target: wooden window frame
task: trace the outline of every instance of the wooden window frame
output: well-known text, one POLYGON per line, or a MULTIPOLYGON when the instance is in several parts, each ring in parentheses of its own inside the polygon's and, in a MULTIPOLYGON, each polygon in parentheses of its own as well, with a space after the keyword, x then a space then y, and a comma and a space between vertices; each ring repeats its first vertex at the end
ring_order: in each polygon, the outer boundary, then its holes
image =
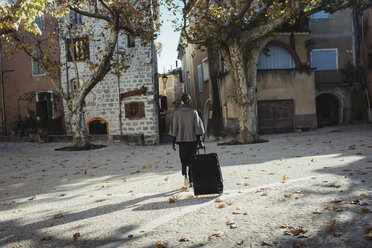
POLYGON ((131 102, 125 103, 125 118, 127 118, 131 120, 135 120, 140 119, 145 117, 145 109, 144 102, 135 101, 131 102), (131 106, 134 106, 132 105, 137 105, 138 107, 138 114, 137 112, 134 116, 133 113, 131 111, 131 106))

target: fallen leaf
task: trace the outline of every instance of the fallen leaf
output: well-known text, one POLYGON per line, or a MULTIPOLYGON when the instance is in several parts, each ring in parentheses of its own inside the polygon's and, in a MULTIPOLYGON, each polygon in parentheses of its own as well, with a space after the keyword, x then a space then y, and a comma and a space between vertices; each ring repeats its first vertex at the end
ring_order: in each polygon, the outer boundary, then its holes
POLYGON ((152 168, 152 164, 148 164, 147 166, 147 170, 148 168, 149 170, 152 168))
POLYGON ((235 224, 235 222, 227 221, 224 223, 227 225, 231 225, 235 224))
POLYGON ((169 179, 168 175, 167 178, 166 176, 163 180, 167 182, 169 179))
POLYGON ((231 205, 235 202, 229 201, 225 203, 230 206, 231 205))
POLYGON ((188 188, 183 186, 182 188, 181 186, 181 190, 180 188, 181 192, 189 192, 188 188))
POLYGON ((283 181, 285 181, 289 180, 289 177, 287 176, 283 176, 283 181))
POLYGON ((250 186, 250 184, 246 183, 244 183, 244 186, 250 186))
POLYGON ((240 246, 244 244, 244 240, 241 241, 236 244, 239 245, 240 245, 240 246))
POLYGON ((293 227, 289 224, 283 224, 279 226, 281 227, 279 228, 287 228, 288 229, 293 227))
POLYGON ((181 237, 179 241, 180 242, 187 242, 191 240, 190 237, 181 237))
POLYGON ((213 233, 212 236, 219 237, 223 236, 225 234, 223 233, 213 233))
POLYGON ((363 213, 372 213, 372 211, 367 208, 360 208, 360 211, 363 213))
POLYGON ((264 241, 262 241, 261 244, 263 246, 271 246, 274 244, 272 242, 264 241))
POLYGON ((313 157, 311 160, 311 162, 314 162, 315 161, 313 157))
POLYGON ((232 212, 233 215, 238 215, 242 213, 239 212, 232 212))
POLYGON ((332 222, 327 228, 326 232, 331 232, 333 230, 336 223, 336 220, 333 220, 332 222))
POLYGON ((269 173, 269 175, 275 175, 276 173, 277 172, 273 172, 269 173))
POLYGON ((36 196, 34 196, 30 198, 27 200, 32 200, 36 199, 36 196))
POLYGON ((59 197, 62 197, 67 195, 64 193, 60 194, 59 197))
POLYGON ((222 202, 223 200, 219 198, 218 198, 214 201, 217 202, 222 202))
POLYGON ((78 241, 76 240, 81 236, 80 233, 76 233, 73 235, 74 241, 78 241))
POLYGON ((107 200, 105 199, 100 199, 96 200, 96 202, 102 202, 107 200))
POLYGON ((59 214, 55 214, 53 217, 54 219, 58 219, 63 217, 63 216, 60 212, 59 214))
POLYGON ((95 196, 92 194, 88 197, 93 198, 95 196))
POLYGON ((224 208, 225 206, 225 204, 221 204, 217 207, 220 208, 224 208))
POLYGON ((288 193, 283 195, 286 197, 290 197, 293 196, 293 193, 288 193))
POLYGON ((168 203, 174 203, 175 201, 179 199, 179 195, 174 195, 170 197, 168 201, 170 202, 168 203))
POLYGON ((365 193, 361 193, 360 196, 367 196, 367 194, 365 193))
POLYGON ((3 203, 4 206, 9 206, 13 204, 14 203, 16 202, 14 201, 11 201, 3 203))
POLYGON ((188 198, 194 198, 194 195, 191 194, 186 197, 188 198))
POLYGON ((41 241, 48 241, 52 239, 52 236, 48 236, 40 238, 41 241))
POLYGON ((325 207, 326 210, 335 211, 339 212, 343 211, 343 209, 336 207, 338 206, 332 205, 330 206, 325 207))
POLYGON ((261 196, 268 196, 269 192, 263 192, 265 193, 261 194, 261 196))
POLYGON ((281 161, 285 160, 284 159, 283 156, 280 160, 281 161))
POLYGON ((315 211, 311 213, 315 214, 322 214, 322 212, 320 211, 315 211))
POLYGON ((237 225, 236 224, 232 224, 231 226, 230 224, 230 229, 236 229, 237 227, 237 225))
POLYGON ((156 248, 166 248, 168 244, 165 242, 159 242, 156 244, 156 248))

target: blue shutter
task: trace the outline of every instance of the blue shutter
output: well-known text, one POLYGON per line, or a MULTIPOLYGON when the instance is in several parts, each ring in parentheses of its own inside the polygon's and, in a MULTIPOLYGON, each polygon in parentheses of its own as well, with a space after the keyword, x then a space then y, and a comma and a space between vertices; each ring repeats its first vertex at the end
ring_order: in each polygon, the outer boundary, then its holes
POLYGON ((258 59, 258 65, 257 69, 291 69, 295 68, 295 64, 291 54, 285 49, 279 46, 273 45, 269 45, 268 50, 269 50, 268 54, 270 55, 268 56, 261 52, 258 59))
POLYGON ((202 69, 201 65, 198 65, 197 68, 198 76, 199 92, 203 92, 203 86, 202 73, 202 69))
POLYGON ((337 51, 335 50, 313 50, 311 53, 311 66, 312 68, 316 68, 316 71, 334 70, 338 70, 337 65, 337 51))
POLYGON ((323 10, 321 11, 316 13, 312 15, 311 14, 311 19, 329 19, 330 14, 326 12, 323 10))

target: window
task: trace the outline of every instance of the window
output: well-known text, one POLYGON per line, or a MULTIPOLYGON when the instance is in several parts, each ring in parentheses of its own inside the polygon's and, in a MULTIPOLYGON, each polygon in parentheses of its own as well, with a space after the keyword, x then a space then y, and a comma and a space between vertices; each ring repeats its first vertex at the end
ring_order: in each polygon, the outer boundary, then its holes
POLYGON ((74 11, 71 11, 70 14, 70 19, 71 23, 76 25, 77 24, 82 24, 82 16, 81 14, 74 11))
POLYGON ((32 23, 39 29, 40 34, 43 33, 44 29, 44 16, 38 16, 34 19, 36 20, 32 23))
POLYGON ((125 104, 125 117, 131 120, 132 119, 139 119, 145 117, 144 104, 144 102, 130 102, 125 104))
POLYGON ((338 61, 337 48, 335 49, 315 49, 311 51, 311 66, 312 68, 316 68, 316 71, 337 70, 338 70, 338 61))
POLYGON ((206 59, 203 59, 202 63, 203 67, 203 77, 204 81, 210 80, 209 79, 209 69, 208 58, 204 58, 206 59))
POLYGON ((198 80, 199 88, 199 92, 203 92, 203 87, 202 72, 202 66, 200 65, 197 66, 198 80))
POLYGON ((76 60, 77 61, 83 61, 87 59, 89 59, 89 38, 87 37, 82 37, 80 38, 74 38, 71 43, 71 39, 67 39, 67 46, 66 48, 68 49, 67 54, 67 58, 69 62, 73 61, 70 51, 70 48, 72 48, 73 53, 76 60))
POLYGON ((268 48, 268 55, 267 55, 262 52, 260 54, 258 60, 258 64, 257 69, 291 69, 295 68, 295 64, 291 54, 284 48, 280 46, 274 45, 270 45, 266 48, 268 48))
MULTIPOLYGON (((32 70, 33 76, 41 75, 45 75, 45 71, 38 63, 38 62, 32 59, 32 70)), ((36 56, 37 59, 39 57, 38 53, 36 53, 32 54, 36 56)))
POLYGON ((36 95, 36 116, 38 120, 42 122, 43 121, 54 119, 54 113, 53 96, 52 92, 37 92, 36 95))
POLYGON ((330 14, 324 11, 324 10, 319 12, 318 12, 310 16, 311 19, 330 19, 330 14))
POLYGON ((132 35, 127 35, 128 45, 128 47, 135 47, 135 37, 132 35))

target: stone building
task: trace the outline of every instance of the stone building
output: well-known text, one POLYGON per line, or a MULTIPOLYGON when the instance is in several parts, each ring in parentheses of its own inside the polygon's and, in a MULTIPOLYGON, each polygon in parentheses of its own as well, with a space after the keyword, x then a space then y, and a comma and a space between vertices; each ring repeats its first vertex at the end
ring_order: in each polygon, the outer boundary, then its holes
MULTIPOLYGON (((138 38, 134 38, 123 33, 119 33, 117 51, 124 49, 131 56, 128 70, 123 71, 120 77, 110 71, 100 83, 95 86, 85 99, 84 112, 84 121, 88 135, 93 136, 107 136, 107 138, 129 143, 144 144, 153 144, 159 141, 157 93, 157 62, 156 51, 154 43, 143 46, 138 38)), ((104 47, 104 41, 100 34, 109 32, 104 29, 103 22, 98 22, 94 24, 89 23, 87 28, 89 32, 80 32, 78 36, 69 38, 70 42, 78 45, 75 51, 80 77, 87 78, 91 72, 88 65, 84 60, 88 59, 97 64, 100 55, 99 51, 104 47)), ((79 84, 76 79, 75 71, 69 55, 66 51, 66 46, 65 41, 61 38, 61 63, 68 61, 68 73, 66 73, 66 67, 61 67, 61 79, 64 92, 72 92, 79 84)), ((75 14, 74 18, 70 18, 74 25, 82 25, 85 21, 86 17, 75 14)), ((67 132, 70 133, 70 115, 68 111, 65 111, 65 116, 67 132)), ((114 54, 113 60, 117 59, 117 54, 114 54)))
POLYGON ((318 121, 320 126, 327 125, 333 125, 350 124, 367 121, 367 98, 364 92, 359 62, 358 30, 356 10, 352 8, 338 11, 332 14, 323 11, 313 15, 309 19, 310 38, 309 47, 311 67, 315 69, 316 102, 318 121))

